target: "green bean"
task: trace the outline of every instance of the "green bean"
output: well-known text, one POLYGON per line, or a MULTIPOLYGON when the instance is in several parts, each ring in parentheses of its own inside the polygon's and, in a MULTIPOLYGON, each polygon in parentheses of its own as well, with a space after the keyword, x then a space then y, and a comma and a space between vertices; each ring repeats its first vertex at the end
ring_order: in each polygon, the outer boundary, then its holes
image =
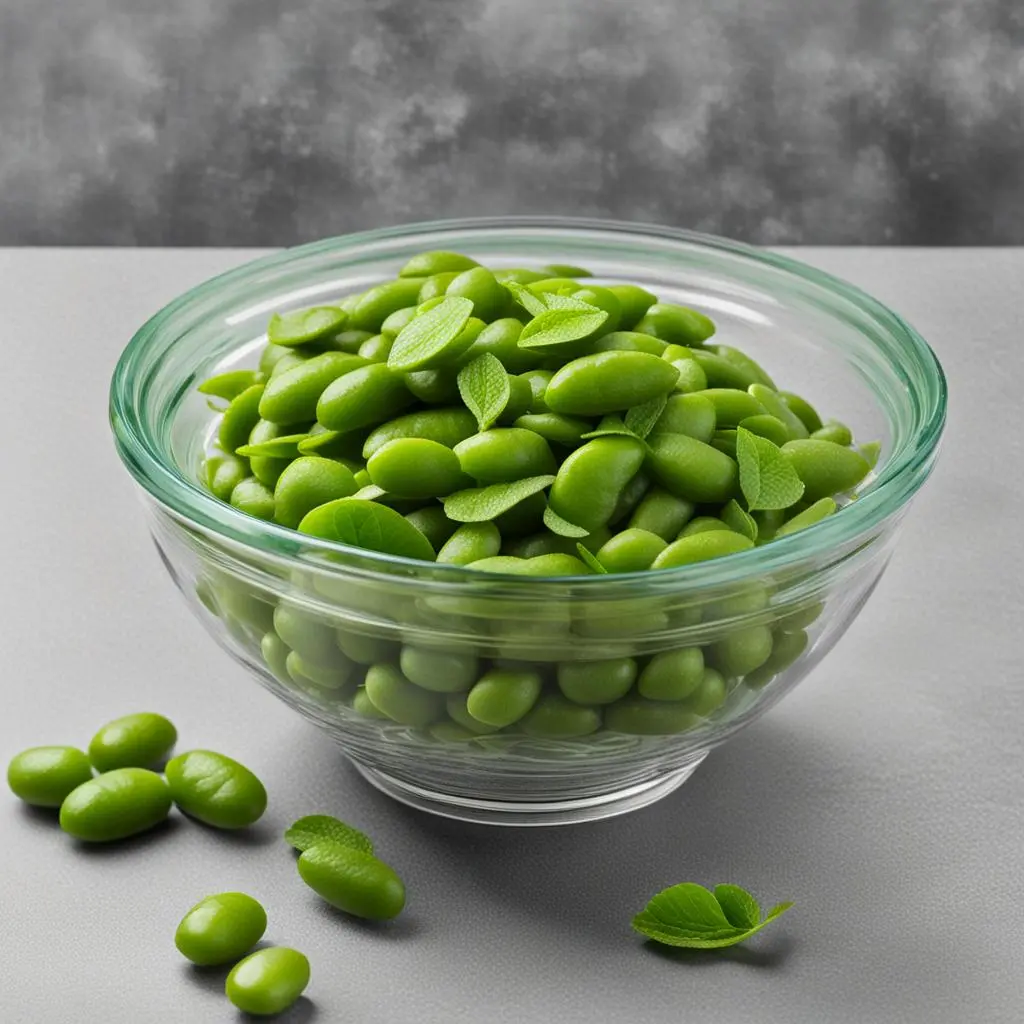
POLYGON ((764 386, 774 389, 775 385, 772 379, 767 373, 755 360, 745 353, 733 347, 725 345, 714 346, 715 353, 746 372, 764 386))
POLYGON ((716 406, 711 399, 712 391, 702 394, 674 394, 668 399, 665 408, 654 427, 654 432, 665 433, 684 434, 706 443, 710 441, 716 426, 716 406))
POLYGON ((460 273, 478 266, 477 262, 465 255, 453 252, 437 250, 418 254, 412 257, 399 272, 400 277, 422 278, 444 273, 460 273))
POLYGON ((634 329, 641 333, 646 333, 670 343, 685 345, 699 345, 715 333, 715 326, 709 318, 693 309, 669 303, 656 303, 647 310, 644 316, 634 329))
POLYGON ((183 917, 176 930, 174 939, 177 949, 190 961, 202 967, 236 962, 258 942, 266 930, 267 916, 263 907, 252 897, 240 892, 227 892, 206 897, 197 904, 183 917))
POLYGON ((416 304, 419 291, 425 281, 422 277, 405 276, 399 279, 378 285, 363 293, 350 316, 347 327, 377 333, 388 316, 400 309, 416 304))
POLYGON ((461 524, 438 552, 437 562, 444 564, 467 565, 471 563, 497 556, 500 550, 502 538, 498 529, 492 522, 461 524))
POLYGON ((577 704, 590 705, 610 704, 624 697, 632 687, 637 675, 637 664, 633 658, 617 658, 601 661, 563 662, 559 664, 557 672, 557 683, 564 697, 577 704))
POLYGON ((189 816, 214 827, 225 829, 238 829, 254 824, 263 814, 267 805, 267 795, 264 786, 252 772, 240 763, 222 754, 207 750, 195 750, 176 756, 167 763, 165 773, 170 793, 178 807, 189 816))
POLYGON ((629 528, 645 530, 660 537, 667 543, 676 539, 680 532, 693 515, 695 508, 694 504, 675 495, 659 487, 652 487, 641 501, 629 520, 629 528))
POLYGON ((319 398, 330 384, 344 375, 367 364, 366 358, 341 352, 326 352, 281 373, 275 374, 267 384, 259 401, 259 414, 263 419, 282 425, 306 422, 315 418, 319 398))
POLYGON ((358 353, 359 357, 368 362, 377 363, 386 363, 389 357, 394 344, 395 335, 387 333, 382 333, 370 337, 359 346, 358 353))
POLYGON ((328 385, 317 402, 316 413, 318 421, 327 428, 341 432, 350 431, 394 417, 412 402, 412 396, 401 375, 393 373, 386 365, 374 363, 351 370, 328 385))
POLYGON ((651 701, 643 698, 631 698, 619 702, 606 709, 604 717, 604 727, 610 731, 638 735, 672 735, 687 731, 699 724, 700 718, 682 702, 651 701))
POLYGON ((788 458, 805 486, 804 500, 811 502, 842 492, 850 491, 871 471, 868 463, 858 452, 826 440, 806 440, 789 441, 782 449, 783 454, 788 458))
POLYGON ((60 806, 59 822, 63 831, 84 842, 107 842, 119 840, 151 829, 166 819, 171 807, 171 792, 162 778, 154 772, 138 767, 124 767, 110 771, 84 782, 70 792, 60 806))
POLYGON ((752 626, 736 631, 711 645, 707 653, 708 661, 726 677, 738 677, 743 676, 761 666, 769 658, 772 648, 772 633, 766 626, 752 626))
POLYGON ((442 507, 435 505, 430 505, 406 514, 405 518, 426 537, 435 551, 440 551, 453 534, 459 525, 447 518, 442 507))
POLYGON ((762 665, 747 674, 744 679, 745 686, 755 689, 763 687, 773 678, 796 662, 808 647, 808 635, 802 628, 790 632, 776 630, 773 634, 773 641, 771 654, 762 665))
POLYGON ((608 290, 614 294, 619 301, 620 309, 619 329, 632 331, 657 300, 655 295, 636 285, 625 284, 609 286, 608 290))
POLYGON ((483 267, 474 267, 459 274, 448 286, 445 293, 446 297, 462 297, 470 299, 473 303, 473 316, 488 322, 498 316, 508 302, 508 294, 490 271, 483 267))
POLYGON ((699 562, 740 552, 752 548, 754 543, 742 535, 726 530, 721 530, 684 537, 668 545, 652 564, 652 569, 664 569, 699 562))
POLYGON ((617 534, 610 539, 598 550, 596 557, 609 573, 637 572, 649 569, 655 559, 667 545, 665 540, 656 534, 643 529, 629 528, 617 534))
POLYGON ((442 700, 436 695, 409 681, 395 666, 388 664, 375 664, 367 671, 365 685, 367 696, 378 710, 397 723, 416 728, 424 728, 440 718, 444 706, 442 700))
POLYGON ((274 490, 274 519, 282 525, 295 529, 307 513, 317 506, 355 493, 358 488, 351 471, 336 461, 315 456, 303 456, 288 464, 279 477, 274 490))
POLYGON ((786 426, 791 439, 802 439, 807 437, 807 432, 802 421, 789 407, 780 394, 770 388, 758 383, 749 385, 748 392, 762 406, 765 412, 775 417, 786 426))
POLYGON ((28 749, 15 756, 8 765, 7 778, 9 787, 18 798, 33 806, 57 808, 61 806, 67 796, 82 784, 92 779, 92 767, 86 754, 76 748, 68 746, 42 746, 28 749))
POLYGON ((614 350, 581 357, 569 362, 554 374, 545 392, 545 401, 552 412, 577 416, 599 416, 625 410, 673 390, 679 373, 667 362, 646 352, 614 350))
POLYGON ((220 447, 229 454, 233 454, 235 449, 247 443, 250 434, 260 417, 259 406, 266 385, 257 384, 248 388, 231 401, 224 413, 219 427, 218 436, 220 447))
POLYGON ((541 692, 542 682, 540 675, 534 671, 494 668, 485 673, 471 689, 466 700, 466 708, 470 716, 481 723, 499 728, 511 725, 529 712, 536 702, 541 692))
POLYGON ((567 447, 575 448, 582 444, 582 435, 591 429, 591 425, 587 420, 576 417, 571 417, 549 412, 523 415, 519 416, 514 422, 514 426, 530 430, 551 442, 567 447))
POLYGON ((465 408, 435 408, 418 410, 387 421, 369 433, 362 448, 363 457, 368 459, 385 444, 396 439, 410 437, 423 438, 453 448, 462 441, 476 433, 476 420, 465 408))
POLYGON ((787 521, 775 531, 775 537, 780 538, 813 525, 836 512, 837 506, 834 500, 828 496, 819 500, 787 521))
POLYGON ((404 437, 387 442, 371 455, 366 466, 372 482, 389 493, 398 497, 422 499, 445 496, 470 485, 471 481, 462 471, 459 456, 451 449, 437 442, 423 438, 404 437))
POLYGON ((272 520, 274 516, 274 499, 272 491, 253 477, 249 477, 240 481, 232 491, 229 504, 256 518, 267 520, 272 520))
POLYGON ((738 467, 733 459, 697 439, 682 434, 663 433, 651 435, 648 439, 649 452, 646 466, 657 482, 677 497, 696 503, 712 503, 725 502, 738 492, 738 467))
POLYGON ((808 434, 820 429, 823 425, 819 415, 807 401, 794 393, 783 390, 780 395, 789 407, 799 418, 808 434))
POLYGON ((556 470, 555 459, 547 442, 539 435, 522 427, 492 429, 475 434, 458 443, 454 449, 462 470, 480 484, 515 481, 526 477, 550 474, 556 470))
POLYGON ((284 947, 271 947, 258 950, 236 964, 226 978, 225 993, 232 1004, 246 1013, 263 1016, 278 1014, 294 1004, 309 983, 310 970, 307 958, 296 950, 284 947))
POLYGON ((727 695, 727 682, 721 673, 712 668, 705 668, 699 685, 686 701, 686 706, 695 714, 703 718, 708 717, 724 703, 727 695))
POLYGON ((173 724, 164 716, 149 712, 141 712, 122 717, 106 724, 93 736, 88 749, 90 760, 98 772, 105 772, 124 767, 137 767, 148 768, 161 764, 167 757, 177 740, 177 732, 173 724))
POLYGON ((680 701, 690 698, 703 682, 705 670, 703 652, 698 646, 657 653, 641 672, 637 688, 640 695, 651 700, 680 701))
POLYGON ((521 728, 528 735, 536 737, 565 738, 587 736, 597 731, 601 725, 601 713, 597 708, 581 706, 556 694, 544 694, 521 720, 521 728))
POLYGON ((589 531, 593 531, 605 525, 612 516, 620 494, 628 482, 639 470, 644 458, 644 446, 638 439, 610 436, 593 439, 569 455, 562 464, 550 491, 549 503, 554 512, 568 521, 589 531))
POLYGON ((810 435, 812 439, 829 441, 842 446, 850 446, 853 442, 853 437, 849 427, 837 421, 831 420, 810 435))
POLYGON ((428 690, 440 693, 467 691, 479 676, 479 664, 476 656, 409 645, 403 645, 399 662, 402 673, 412 682, 428 690))

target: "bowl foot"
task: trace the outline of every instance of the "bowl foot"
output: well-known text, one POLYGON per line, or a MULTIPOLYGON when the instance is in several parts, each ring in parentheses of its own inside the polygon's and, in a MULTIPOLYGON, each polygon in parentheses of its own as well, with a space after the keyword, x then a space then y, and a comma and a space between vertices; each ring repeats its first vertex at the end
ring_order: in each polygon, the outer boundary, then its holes
POLYGON ((376 788, 396 800, 416 809, 449 818, 482 824, 506 826, 544 826, 563 825, 594 821, 619 815, 645 807, 670 794, 686 781, 707 755, 704 751, 684 767, 656 779, 594 796, 550 802, 530 801, 515 802, 472 799, 426 789, 353 761, 356 768, 365 779, 376 788))

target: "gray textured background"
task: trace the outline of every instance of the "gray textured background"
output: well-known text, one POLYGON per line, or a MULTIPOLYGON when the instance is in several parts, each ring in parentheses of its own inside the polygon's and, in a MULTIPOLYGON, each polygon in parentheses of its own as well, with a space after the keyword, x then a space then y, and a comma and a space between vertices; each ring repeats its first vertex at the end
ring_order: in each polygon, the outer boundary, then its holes
POLYGON ((646 0, 218 0, 0 0, 0 244, 279 245, 385 223, 487 212, 593 214, 685 225, 766 243, 1004 244, 1024 241, 1024 4, 1019 0, 646 0))

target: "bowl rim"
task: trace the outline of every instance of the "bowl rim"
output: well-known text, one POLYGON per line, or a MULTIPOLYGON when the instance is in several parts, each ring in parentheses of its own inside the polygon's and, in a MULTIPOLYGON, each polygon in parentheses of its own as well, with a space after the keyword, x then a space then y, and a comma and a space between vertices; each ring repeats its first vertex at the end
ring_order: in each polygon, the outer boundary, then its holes
MULTIPOLYGON (((322 570, 350 576, 354 567, 337 561, 339 552, 356 559, 359 574, 396 580, 395 570, 414 575, 430 571, 433 583, 501 582, 514 585, 572 584, 591 587, 619 582, 664 585, 718 583, 778 571, 815 558, 864 536, 906 506, 931 472, 945 424, 948 388, 939 360, 924 338, 898 314, 853 284, 792 258, 747 244, 691 230, 655 224, 592 218, 521 215, 450 219, 410 223, 336 236, 272 252, 203 281, 168 303, 139 327, 117 361, 110 384, 109 415, 119 457, 139 484, 174 517, 273 559, 294 563, 296 554, 313 552, 336 557, 315 562, 322 570), (873 321, 923 373, 926 386, 916 388, 916 428, 858 500, 808 529, 767 544, 713 560, 663 570, 604 575, 541 577, 479 572, 460 566, 425 562, 304 535, 274 523, 256 519, 214 497, 167 458, 147 430, 135 402, 134 375, 151 344, 161 340, 161 331, 173 317, 221 290, 310 257, 359 250, 381 242, 469 232, 494 232, 504 230, 564 231, 575 236, 623 234, 640 243, 645 239, 679 243, 683 247, 709 250, 773 269, 851 304, 873 321)), ((899 369, 883 351, 885 362, 899 369)))

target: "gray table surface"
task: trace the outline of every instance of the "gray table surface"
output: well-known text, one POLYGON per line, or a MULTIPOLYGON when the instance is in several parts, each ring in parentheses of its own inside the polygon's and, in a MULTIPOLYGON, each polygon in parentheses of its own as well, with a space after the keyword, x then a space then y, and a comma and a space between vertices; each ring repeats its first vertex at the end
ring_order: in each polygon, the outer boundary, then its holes
POLYGON ((0 795, 0 1022, 217 1022, 237 1019, 222 995, 223 972, 196 972, 179 959, 170 940, 181 913, 206 892, 241 888, 262 899, 270 912, 269 940, 303 948, 313 964, 308 997, 283 1019, 364 1024, 574 1022, 1017 1022, 1024 1017, 1024 677, 1020 666, 1024 600, 1024 547, 1019 526, 1024 489, 1020 399, 1024 382, 1024 251, 805 249, 798 256, 859 284, 906 315, 933 343, 950 375, 950 425, 939 467, 910 514, 897 555, 872 600, 824 665, 772 713, 716 752, 675 795, 630 816, 569 828, 506 830, 433 819, 387 800, 359 778, 328 739, 258 687, 205 637, 165 577, 108 436, 105 393, 112 364, 135 325, 182 290, 253 255, 242 251, 0 251, 0 433, 3 443, 0 761, 31 744, 86 743, 95 725, 131 709, 158 708, 175 718, 186 744, 224 749, 252 766, 268 784, 272 807, 250 836, 224 836, 178 820, 161 831, 111 849, 79 850, 43 815, 0 795), (372 832, 384 856, 400 868, 411 892, 407 912, 389 928, 362 927, 331 912, 299 880, 279 832, 293 817, 316 811, 336 813, 372 832), (658 889, 681 880, 737 881, 768 902, 792 897, 797 907, 746 949, 723 955, 678 955, 649 948, 629 930, 629 917, 658 889))

